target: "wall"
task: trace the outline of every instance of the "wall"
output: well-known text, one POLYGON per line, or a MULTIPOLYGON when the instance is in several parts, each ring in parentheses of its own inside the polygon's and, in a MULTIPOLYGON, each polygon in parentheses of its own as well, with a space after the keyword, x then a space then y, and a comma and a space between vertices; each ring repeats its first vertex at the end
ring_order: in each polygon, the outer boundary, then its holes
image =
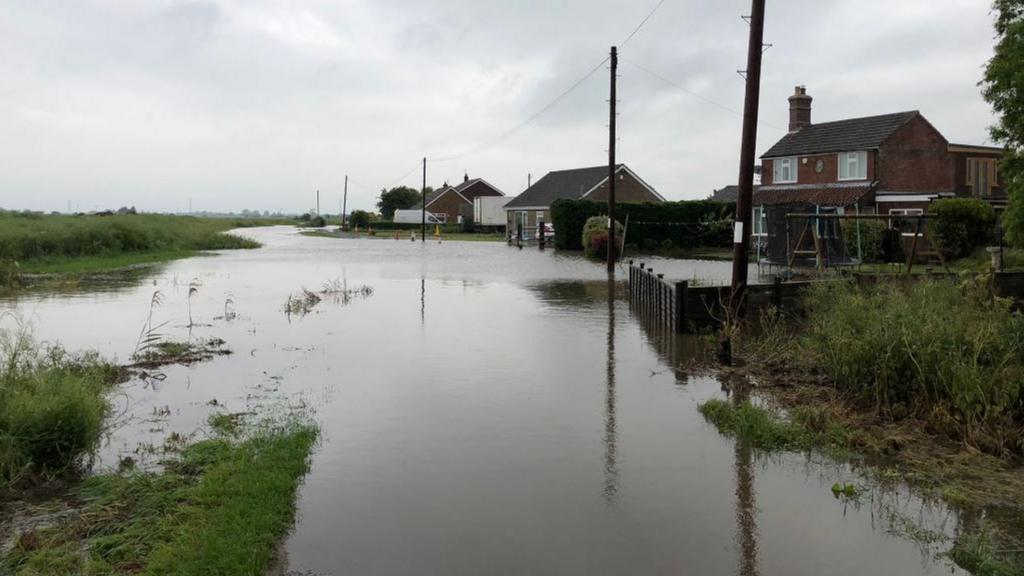
POLYGON ((948 141, 921 116, 917 116, 898 130, 882 144, 879 151, 878 170, 879 189, 887 191, 922 191, 935 192, 952 191, 954 187, 954 174, 953 165, 949 160, 948 141))
MULTIPOLYGON (((831 184, 839 182, 838 175, 839 153, 818 154, 797 156, 797 184, 831 184), (821 173, 815 172, 814 167, 819 159, 823 160, 824 166, 821 173)), ((772 159, 764 159, 762 163, 762 185, 769 185, 773 183, 774 172, 772 159)), ((876 158, 876 152, 870 149, 867 153, 867 173, 866 182, 870 182, 875 178, 876 158)))
POLYGON ((452 191, 448 191, 427 206, 427 211, 436 214, 445 214, 449 223, 457 223, 459 214, 465 215, 468 205, 468 214, 472 215, 472 205, 467 203, 456 193, 452 191))
POLYGON ((957 196, 971 197, 975 196, 971 186, 967 184, 967 163, 969 158, 980 159, 992 159, 997 160, 996 168, 996 184, 992 189, 991 195, 983 198, 994 200, 1006 200, 1006 192, 1003 186, 1002 174, 1000 173, 998 160, 1002 159, 1002 153, 998 152, 973 151, 965 152, 950 152, 950 158, 953 165, 954 177, 954 188, 957 196))

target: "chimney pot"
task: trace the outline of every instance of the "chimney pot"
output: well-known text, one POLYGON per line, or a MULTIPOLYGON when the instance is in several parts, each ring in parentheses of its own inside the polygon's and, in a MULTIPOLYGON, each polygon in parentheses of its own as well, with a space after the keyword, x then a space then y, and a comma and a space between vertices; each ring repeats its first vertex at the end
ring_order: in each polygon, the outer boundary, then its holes
POLYGON ((798 131, 802 128, 811 124, 811 106, 813 98, 806 93, 806 87, 802 85, 795 86, 793 95, 789 97, 789 111, 790 115, 789 128, 789 132, 793 133, 798 131))
POLYGON ((464 182, 468 182, 469 178, 468 177, 468 173, 464 173, 464 182))

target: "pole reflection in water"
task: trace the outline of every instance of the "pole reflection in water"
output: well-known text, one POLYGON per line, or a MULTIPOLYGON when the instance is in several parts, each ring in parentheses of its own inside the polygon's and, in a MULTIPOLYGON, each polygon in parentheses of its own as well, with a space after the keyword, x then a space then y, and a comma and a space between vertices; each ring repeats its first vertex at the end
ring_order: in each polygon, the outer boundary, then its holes
POLYGON ((619 480, 616 460, 617 440, 615 405, 616 401, 615 380, 615 295, 616 289, 614 272, 610 272, 608 277, 607 284, 608 319, 607 346, 605 420, 605 434, 604 438, 605 454, 605 467, 603 495, 608 503, 614 503, 619 487, 619 480))
MULTIPOLYGON (((758 575, 757 556, 758 549, 756 515, 756 494, 754 485, 753 460, 753 449, 748 441, 737 438, 735 445, 736 501, 736 516, 737 526, 736 537, 740 550, 739 565, 737 573, 741 576, 754 576, 758 575)), ((736 386, 732 401, 737 405, 749 400, 749 390, 741 383, 736 386)))
POLYGON ((421 327, 425 325, 425 277, 421 276, 421 327))

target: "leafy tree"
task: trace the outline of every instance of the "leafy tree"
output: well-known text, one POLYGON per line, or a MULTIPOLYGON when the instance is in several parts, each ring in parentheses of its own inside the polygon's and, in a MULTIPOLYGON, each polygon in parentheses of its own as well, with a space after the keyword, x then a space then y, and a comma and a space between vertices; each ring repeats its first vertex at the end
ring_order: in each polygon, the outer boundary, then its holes
POLYGON ((1000 168, 1004 183, 1008 191, 1009 205, 1004 217, 1004 224, 1009 241, 1018 245, 1024 245, 1024 64, 1024 0, 994 0, 993 9, 996 17, 995 26, 997 42, 994 55, 987 65, 984 78, 981 84, 983 95, 999 116, 999 120, 990 130, 993 139, 1007 147, 1000 168))
POLYGON ((371 222, 371 215, 369 212, 362 210, 354 210, 349 216, 349 227, 357 227, 365 229, 371 222))
POLYGON ((382 190, 377 205, 381 215, 385 220, 389 220, 393 219, 395 210, 412 208, 421 202, 421 195, 419 191, 405 186, 400 186, 387 190, 382 190))

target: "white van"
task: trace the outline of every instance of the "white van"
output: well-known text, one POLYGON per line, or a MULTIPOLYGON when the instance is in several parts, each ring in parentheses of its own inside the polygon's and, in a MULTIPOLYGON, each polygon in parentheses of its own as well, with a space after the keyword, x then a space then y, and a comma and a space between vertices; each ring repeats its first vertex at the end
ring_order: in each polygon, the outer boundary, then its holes
MULTIPOLYGON (((408 209, 406 210, 396 210, 393 219, 393 223, 420 224, 423 220, 423 211, 419 209, 408 209)), ((427 224, 444 224, 445 218, 426 211, 425 218, 427 224)))

